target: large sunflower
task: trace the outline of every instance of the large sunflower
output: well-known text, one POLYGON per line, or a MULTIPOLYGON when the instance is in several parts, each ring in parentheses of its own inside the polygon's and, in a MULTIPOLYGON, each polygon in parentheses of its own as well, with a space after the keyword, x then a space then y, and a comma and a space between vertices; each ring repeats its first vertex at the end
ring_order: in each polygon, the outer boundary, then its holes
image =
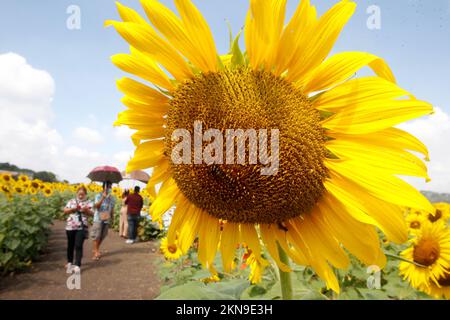
POLYGON ((158 220, 172 206, 177 205, 167 237, 170 245, 176 242, 185 254, 195 238, 199 238, 199 259, 206 268, 213 270, 213 263, 217 250, 221 252, 224 269, 228 272, 233 266, 236 244, 245 242, 258 259, 262 259, 260 236, 271 256, 283 271, 290 271, 290 267, 280 260, 280 248, 296 263, 311 266, 330 288, 338 292, 339 286, 332 267, 347 268, 349 261, 345 248, 365 263, 384 266, 385 260, 376 231, 377 226, 394 242, 406 242, 407 231, 402 208, 409 207, 431 212, 432 206, 420 193, 396 175, 407 175, 428 178, 425 163, 408 151, 416 151, 428 157, 426 146, 409 134, 392 126, 433 112, 429 103, 415 99, 411 94, 396 85, 394 76, 384 60, 365 52, 346 52, 327 57, 344 26, 355 11, 356 3, 341 0, 320 18, 308 0, 301 1, 291 20, 285 25, 286 0, 251 0, 244 30, 246 53, 239 48, 239 36, 235 40, 229 53, 219 56, 210 30, 205 20, 190 0, 174 0, 179 16, 155 0, 141 0, 151 25, 133 9, 117 4, 123 22, 108 21, 131 46, 130 53, 113 56, 113 63, 123 70, 148 81, 153 87, 126 77, 118 81, 118 87, 125 95, 122 101, 129 109, 119 114, 116 125, 125 125, 137 131, 132 137, 136 147, 134 158, 128 164, 127 171, 150 168, 154 170, 149 187, 162 182, 162 186, 150 210, 152 217, 158 220), (183 128, 194 134, 193 124, 199 119, 205 128, 225 129, 279 129, 279 172, 275 175, 261 176, 261 165, 175 164, 170 160, 176 144, 171 138, 174 129, 183 128), (376 76, 351 79, 355 72, 368 65, 376 76))

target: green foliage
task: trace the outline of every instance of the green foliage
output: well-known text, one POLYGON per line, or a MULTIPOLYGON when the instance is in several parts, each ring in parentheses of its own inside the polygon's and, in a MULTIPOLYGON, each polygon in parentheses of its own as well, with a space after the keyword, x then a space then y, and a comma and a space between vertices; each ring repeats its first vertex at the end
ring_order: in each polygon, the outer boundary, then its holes
POLYGON ((61 209, 59 196, 55 195, 49 198, 45 198, 42 196, 21 196, 15 195, 9 200, 4 196, 0 194, 0 273, 5 274, 12 271, 30 266, 33 259, 35 259, 46 245, 51 225, 54 217, 58 215, 61 209))
MULTIPOLYGON (((252 285, 248 281, 249 270, 239 268, 232 274, 225 274, 220 270, 221 260, 219 253, 216 258, 215 263, 219 273, 220 282, 205 284, 200 280, 210 277, 210 273, 204 269, 198 261, 196 251, 192 249, 187 256, 176 262, 165 262, 160 264, 159 268, 163 284, 159 299, 227 299, 250 300, 281 300, 281 289, 278 277, 278 270, 274 264, 266 268, 261 283, 252 285)), ((336 275, 340 283, 341 293, 337 294, 327 288, 325 283, 319 278, 311 268, 293 265, 292 281, 294 294, 294 300, 415 300, 430 299, 426 295, 415 290, 406 282, 401 279, 398 269, 399 261, 391 256, 388 260, 386 266, 380 273, 380 289, 369 289, 368 280, 371 275, 367 267, 355 258, 350 256, 351 264, 348 270, 336 270, 336 275)), ((384 246, 385 252, 397 256, 406 246, 389 244, 384 246)), ((241 261, 236 258, 237 266, 241 265, 241 261)))

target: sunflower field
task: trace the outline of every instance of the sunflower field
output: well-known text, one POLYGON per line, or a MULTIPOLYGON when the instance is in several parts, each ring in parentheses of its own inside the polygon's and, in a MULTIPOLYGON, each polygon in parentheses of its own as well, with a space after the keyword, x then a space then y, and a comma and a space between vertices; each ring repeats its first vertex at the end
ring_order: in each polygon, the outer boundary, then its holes
MULTIPOLYGON (((31 266, 32 262, 46 247, 51 225, 55 219, 60 220, 66 220, 62 209, 70 199, 74 198, 76 192, 80 185, 70 185, 66 183, 48 183, 37 180, 32 180, 24 175, 14 178, 8 174, 1 174, 0 179, 0 274, 4 274, 31 266)), ((147 241, 157 237, 162 234, 159 224, 152 223, 148 217, 140 222, 139 233, 140 241, 147 241)), ((96 193, 101 192, 102 187, 96 184, 90 184, 86 186, 89 198, 93 199, 96 193)), ((118 230, 121 201, 116 201, 115 216, 113 228, 118 230)), ((119 187, 113 187, 113 195, 120 200, 124 190, 119 187)), ((150 195, 144 190, 142 194, 145 200, 146 207, 151 204, 150 195)))
MULTIPOLYGON (((450 299, 449 278, 447 271, 450 265, 450 204, 437 203, 435 213, 429 213, 405 208, 405 218, 409 232, 409 241, 405 244, 400 245, 390 242, 380 234, 382 248, 387 258, 384 268, 377 266, 366 266, 353 256, 348 270, 334 270, 339 280, 340 290, 339 294, 329 289, 312 268, 294 265, 292 283, 294 295, 293 299, 308 300, 407 300, 450 299)), ((282 299, 278 270, 276 263, 268 259, 268 264, 262 264, 246 245, 235 248, 237 252, 232 273, 225 272, 220 268, 213 274, 203 268, 198 259, 198 241, 190 248, 187 254, 183 256, 179 248, 173 247, 164 238, 161 242, 161 251, 166 260, 159 265, 160 273, 163 283, 159 299, 215 299, 238 300, 275 300, 282 299)), ((220 254, 215 257, 214 264, 220 266, 222 262, 220 254)), ((266 252, 263 256, 269 258, 266 252)))

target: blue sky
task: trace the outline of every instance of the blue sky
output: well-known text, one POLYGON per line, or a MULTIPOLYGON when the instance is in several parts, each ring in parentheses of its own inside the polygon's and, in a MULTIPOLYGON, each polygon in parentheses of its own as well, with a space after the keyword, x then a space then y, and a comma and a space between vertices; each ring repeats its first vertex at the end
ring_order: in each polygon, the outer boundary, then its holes
MULTIPOLYGON (((98 158, 79 159, 90 163, 95 160, 109 161, 118 164, 133 148, 129 141, 112 129, 112 124, 122 107, 120 103, 121 94, 116 90, 115 81, 125 75, 111 64, 109 57, 116 53, 127 52, 129 46, 111 29, 102 28, 104 20, 119 18, 113 0, 3 0, 0 15, 0 55, 11 52, 23 57, 32 68, 45 71, 54 79, 54 95, 50 106, 53 116, 46 118, 48 127, 57 132, 63 143, 58 150, 62 152, 70 146, 74 152, 97 152, 98 158), (70 30, 65 26, 68 15, 65 10, 71 5, 78 5, 81 10, 81 30, 70 30), (103 138, 93 144, 74 133, 80 127, 98 131, 103 138)), ((446 127, 450 108, 450 91, 448 78, 450 74, 450 0, 419 1, 407 0, 357 1, 358 9, 337 43, 334 52, 349 51, 367 51, 383 57, 390 64, 401 86, 411 91, 419 98, 429 101, 442 110, 439 122, 445 128, 437 133, 450 134, 446 127), (369 16, 366 11, 370 5, 378 5, 381 10, 381 30, 369 30, 365 24, 369 16)), ((228 49, 228 32, 226 19, 230 21, 234 34, 242 27, 249 2, 241 0, 193 0, 210 24, 219 50, 224 54, 228 49)), ((46 162, 33 162, 22 159, 18 164, 42 170, 51 169, 62 170, 64 166, 45 168, 46 162)), ((311 0, 321 14, 336 1, 311 0)), ((81 171, 72 170, 70 174, 65 172, 56 172, 63 177, 82 181, 81 171)), ((432 128, 434 123, 416 122, 407 128, 432 128)), ((0 161, 15 162, 14 154, 0 153, 0 161)), ((438 186, 431 185, 428 189, 450 190, 450 185, 440 181, 438 186)), ((142 11, 138 0, 127 0, 122 3, 142 11)), ((288 16, 292 15, 299 1, 288 1, 288 16)), ((169 8, 174 8, 172 0, 162 0, 169 8)), ((439 156, 443 162, 448 153, 439 156)), ((440 175, 450 173, 446 171, 436 174, 441 179, 440 175)), ((434 141, 438 146, 441 141, 434 141)), ((20 142, 12 140, 12 144, 20 142)))

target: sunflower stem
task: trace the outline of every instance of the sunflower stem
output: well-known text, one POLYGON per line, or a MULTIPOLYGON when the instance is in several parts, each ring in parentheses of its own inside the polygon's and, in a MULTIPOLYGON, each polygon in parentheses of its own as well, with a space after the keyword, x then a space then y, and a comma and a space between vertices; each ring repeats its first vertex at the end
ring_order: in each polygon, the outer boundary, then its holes
MULTIPOLYGON (((278 268, 279 270, 280 280, 282 295, 282 299, 285 300, 292 300, 293 298, 292 278, 290 272, 285 272, 278 268)), ((280 261, 286 265, 289 266, 289 259, 286 253, 277 242, 280 261)))
POLYGON ((414 265, 421 268, 428 268, 425 266, 420 264, 402 257, 398 256, 393 254, 385 253, 386 256, 391 258, 406 262, 414 265))

